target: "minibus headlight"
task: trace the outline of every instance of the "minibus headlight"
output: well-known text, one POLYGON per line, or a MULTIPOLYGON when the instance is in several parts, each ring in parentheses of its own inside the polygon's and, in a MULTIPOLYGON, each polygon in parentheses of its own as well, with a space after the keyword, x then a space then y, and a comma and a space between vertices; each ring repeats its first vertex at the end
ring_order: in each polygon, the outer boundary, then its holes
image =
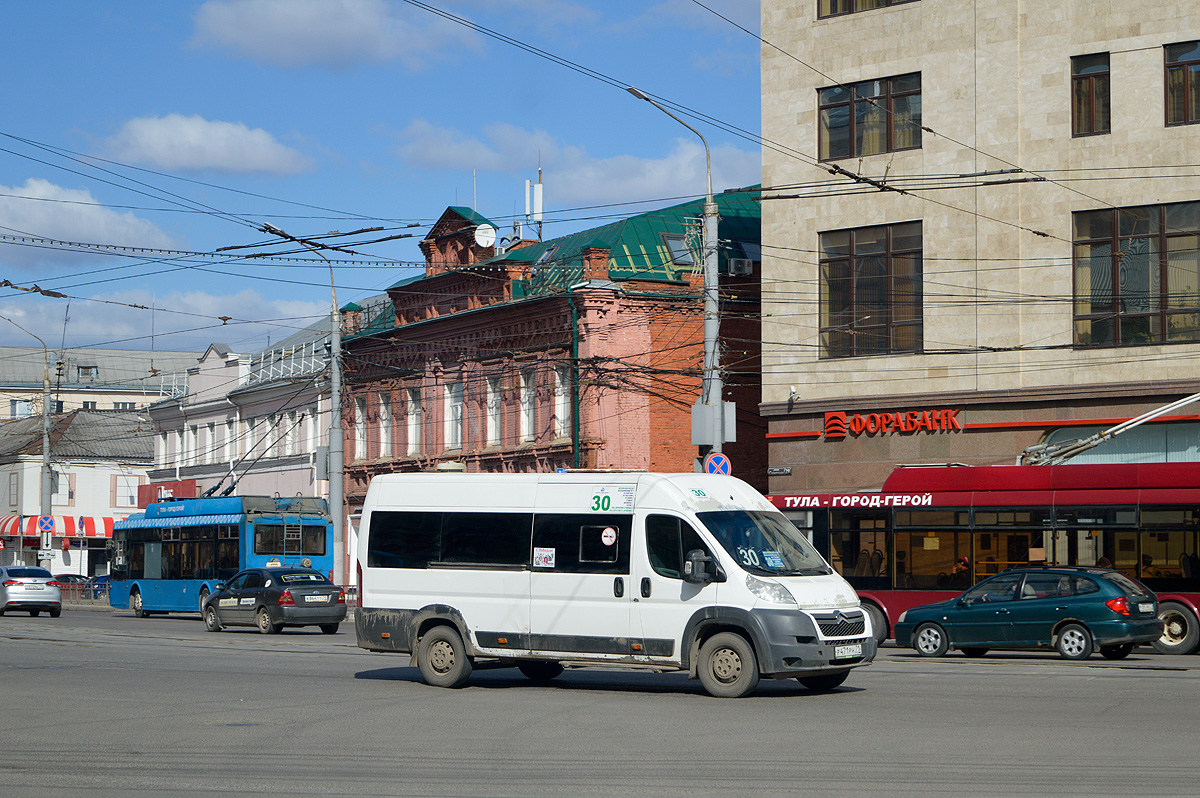
POLYGON ((748 574, 746 578, 746 585, 750 592, 763 601, 780 604, 796 604, 796 600, 788 590, 781 584, 760 579, 748 574))

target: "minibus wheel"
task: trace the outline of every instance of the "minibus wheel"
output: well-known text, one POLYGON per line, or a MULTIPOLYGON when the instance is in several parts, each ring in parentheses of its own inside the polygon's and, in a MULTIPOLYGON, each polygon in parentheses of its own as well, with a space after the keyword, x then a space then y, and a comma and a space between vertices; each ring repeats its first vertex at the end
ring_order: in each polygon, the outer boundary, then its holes
POLYGON ((747 640, 736 633, 722 632, 711 637, 700 647, 698 675, 705 690, 714 697, 738 698, 749 694, 756 688, 759 681, 759 673, 754 652, 747 640))
POLYGON ((418 647, 417 664, 424 680, 430 685, 451 688, 461 687, 467 682, 473 669, 461 637, 456 630, 448 626, 440 625, 429 630, 421 638, 418 647))
POLYGON ((518 670, 528 678, 536 682, 548 682, 563 673, 564 667, 557 662, 538 660, 527 660, 517 663, 518 670))

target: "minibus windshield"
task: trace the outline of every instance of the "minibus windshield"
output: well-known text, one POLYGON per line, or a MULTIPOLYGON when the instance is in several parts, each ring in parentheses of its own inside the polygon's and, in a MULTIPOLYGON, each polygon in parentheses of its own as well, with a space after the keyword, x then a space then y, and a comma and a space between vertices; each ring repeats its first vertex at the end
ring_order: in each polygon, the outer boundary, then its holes
POLYGON ((735 510, 697 513, 700 520, 728 553, 745 569, 753 573, 776 576, 808 575, 823 575, 833 573, 821 556, 797 528, 781 515, 767 512, 735 510))

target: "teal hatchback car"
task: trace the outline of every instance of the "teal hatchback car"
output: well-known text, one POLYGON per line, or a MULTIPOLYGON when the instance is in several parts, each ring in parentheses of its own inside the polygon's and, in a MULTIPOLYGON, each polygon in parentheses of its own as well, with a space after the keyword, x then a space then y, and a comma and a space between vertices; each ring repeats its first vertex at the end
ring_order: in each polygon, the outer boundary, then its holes
POLYGON ((922 656, 937 657, 954 648, 971 657, 983 656, 989 649, 1056 649, 1065 659, 1087 659, 1097 649, 1107 659, 1123 659, 1137 646, 1159 639, 1164 628, 1157 617, 1157 598, 1147 587, 1117 571, 1105 568, 1052 566, 1009 570, 986 579, 954 599, 906 610, 893 628, 897 645, 914 648, 922 656))

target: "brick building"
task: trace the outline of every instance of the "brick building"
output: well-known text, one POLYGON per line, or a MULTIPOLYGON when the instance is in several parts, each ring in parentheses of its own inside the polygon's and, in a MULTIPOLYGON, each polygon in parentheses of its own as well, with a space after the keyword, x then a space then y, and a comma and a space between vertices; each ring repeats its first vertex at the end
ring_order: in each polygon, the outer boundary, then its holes
MULTIPOLYGON (((548 471, 560 468, 622 468, 692 472, 697 450, 691 443, 691 408, 700 393, 703 336, 702 277, 698 247, 701 201, 693 201, 548 241, 494 241, 495 226, 468 208, 449 207, 421 244, 426 260, 425 274, 395 283, 380 303, 347 307, 344 351, 347 502, 351 513, 362 504, 368 482, 374 474, 428 470, 453 462, 468 471, 548 471)), ((754 191, 731 191, 718 195, 724 359, 726 398, 738 404, 737 442, 724 445, 738 474, 765 489, 765 440, 756 405, 759 401, 758 318, 759 205, 754 191)))

